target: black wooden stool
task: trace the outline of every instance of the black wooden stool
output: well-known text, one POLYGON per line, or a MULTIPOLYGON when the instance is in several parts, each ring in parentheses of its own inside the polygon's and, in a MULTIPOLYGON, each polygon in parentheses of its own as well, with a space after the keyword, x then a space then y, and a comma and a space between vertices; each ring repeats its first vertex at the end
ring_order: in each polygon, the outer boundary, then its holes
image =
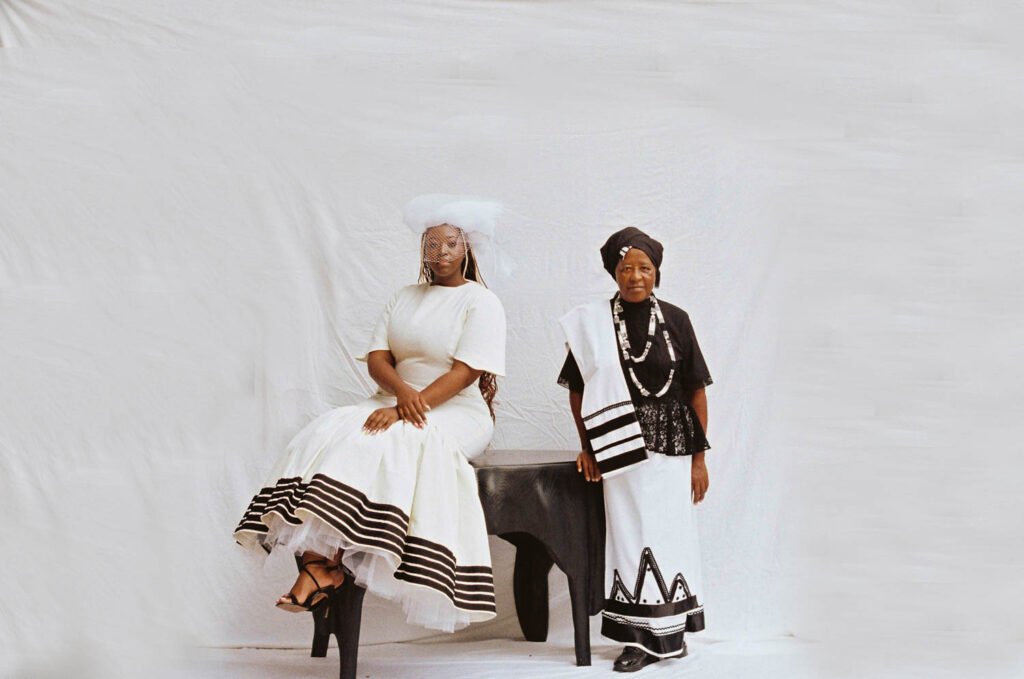
MULTIPOLYGON (((548 633, 548 573, 554 563, 567 575, 575 636, 576 665, 590 665, 589 616, 600 612, 603 599, 604 543, 604 513, 601 483, 587 483, 576 469, 574 453, 563 451, 488 451, 474 461, 488 533, 505 539, 516 547, 513 582, 516 611, 525 638, 530 641, 545 641, 548 633)), ((330 635, 334 633, 339 647, 341 679, 355 679, 362 603, 365 590, 348 579, 331 595, 328 606, 319 606, 313 611, 314 625, 312 657, 326 657, 330 635)))

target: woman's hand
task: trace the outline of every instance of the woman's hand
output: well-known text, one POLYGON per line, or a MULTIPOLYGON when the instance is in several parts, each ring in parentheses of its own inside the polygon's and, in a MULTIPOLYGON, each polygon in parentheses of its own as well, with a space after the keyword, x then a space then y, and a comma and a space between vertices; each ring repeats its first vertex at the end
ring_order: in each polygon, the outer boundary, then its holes
POLYGON ((691 491, 693 503, 698 504, 705 498, 709 485, 708 473, 703 456, 703 452, 692 455, 691 466, 691 491))
POLYGON ((596 482, 600 480, 601 476, 596 459, 593 454, 583 450, 577 457, 577 470, 583 473, 585 478, 589 482, 596 482))
POLYGON ((420 392, 413 388, 407 385, 396 394, 397 402, 395 407, 400 418, 421 429, 426 425, 426 414, 430 407, 422 396, 420 392))
POLYGON ((400 419, 396 407, 385 407, 373 411, 369 416, 363 426, 363 432, 370 435, 385 431, 393 424, 400 419))

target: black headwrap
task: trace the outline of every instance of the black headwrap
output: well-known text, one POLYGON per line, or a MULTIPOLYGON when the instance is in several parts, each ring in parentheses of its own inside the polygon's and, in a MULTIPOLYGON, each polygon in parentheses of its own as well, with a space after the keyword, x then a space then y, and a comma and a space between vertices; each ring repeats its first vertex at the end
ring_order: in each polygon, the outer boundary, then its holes
POLYGON ((627 227, 612 234, 601 248, 600 251, 604 267, 614 278, 616 266, 629 248, 637 248, 646 253, 656 268, 656 285, 660 285, 660 268, 663 256, 663 247, 661 243, 635 227, 627 227))

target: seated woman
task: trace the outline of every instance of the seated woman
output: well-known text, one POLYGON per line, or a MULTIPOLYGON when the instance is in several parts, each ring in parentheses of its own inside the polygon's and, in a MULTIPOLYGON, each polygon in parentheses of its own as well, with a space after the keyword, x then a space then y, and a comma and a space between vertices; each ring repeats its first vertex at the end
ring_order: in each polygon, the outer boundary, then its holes
POLYGON ((380 390, 360 404, 332 409, 310 423, 295 436, 244 514, 233 536, 242 546, 286 549, 301 557, 302 568, 290 591, 278 600, 279 608, 302 612, 322 603, 347 577, 378 595, 401 602, 408 622, 448 632, 495 616, 495 602, 485 521, 470 460, 484 451, 492 437, 495 375, 504 375, 506 321, 501 303, 484 285, 473 249, 491 236, 502 207, 496 202, 453 196, 420 196, 405 208, 405 222, 421 236, 421 282, 400 289, 390 300, 376 325, 365 361, 380 390))
POLYGON ((619 291, 611 300, 577 307, 560 320, 570 348, 558 381, 570 390, 570 405, 582 446, 576 465, 588 481, 603 480, 606 517, 605 599, 601 635, 627 645, 612 667, 617 671, 635 671, 661 659, 686 656, 685 633, 704 629, 703 608, 698 601, 700 561, 693 505, 703 500, 709 484, 705 464, 707 409, 704 388, 712 382, 686 311, 655 298, 652 290, 659 284, 663 246, 636 228, 630 227, 614 233, 600 250, 604 266, 617 282, 619 291))

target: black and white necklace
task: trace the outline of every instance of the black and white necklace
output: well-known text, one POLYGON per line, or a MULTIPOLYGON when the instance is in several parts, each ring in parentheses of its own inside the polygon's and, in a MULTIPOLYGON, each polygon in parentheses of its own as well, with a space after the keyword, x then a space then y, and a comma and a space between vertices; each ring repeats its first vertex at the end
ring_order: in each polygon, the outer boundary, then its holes
POLYGON ((650 297, 652 304, 646 344, 644 350, 639 356, 635 357, 630 354, 630 345, 625 323, 621 316, 623 312, 620 294, 616 293, 613 303, 613 320, 616 326, 623 360, 628 366, 627 371, 633 383, 644 397, 649 397, 653 395, 641 384, 635 373, 631 364, 643 363, 646 359, 651 348, 657 324, 660 323, 667 348, 671 367, 666 383, 653 397, 659 398, 667 392, 674 378, 675 366, 676 359, 673 346, 657 299, 652 293, 650 297))

